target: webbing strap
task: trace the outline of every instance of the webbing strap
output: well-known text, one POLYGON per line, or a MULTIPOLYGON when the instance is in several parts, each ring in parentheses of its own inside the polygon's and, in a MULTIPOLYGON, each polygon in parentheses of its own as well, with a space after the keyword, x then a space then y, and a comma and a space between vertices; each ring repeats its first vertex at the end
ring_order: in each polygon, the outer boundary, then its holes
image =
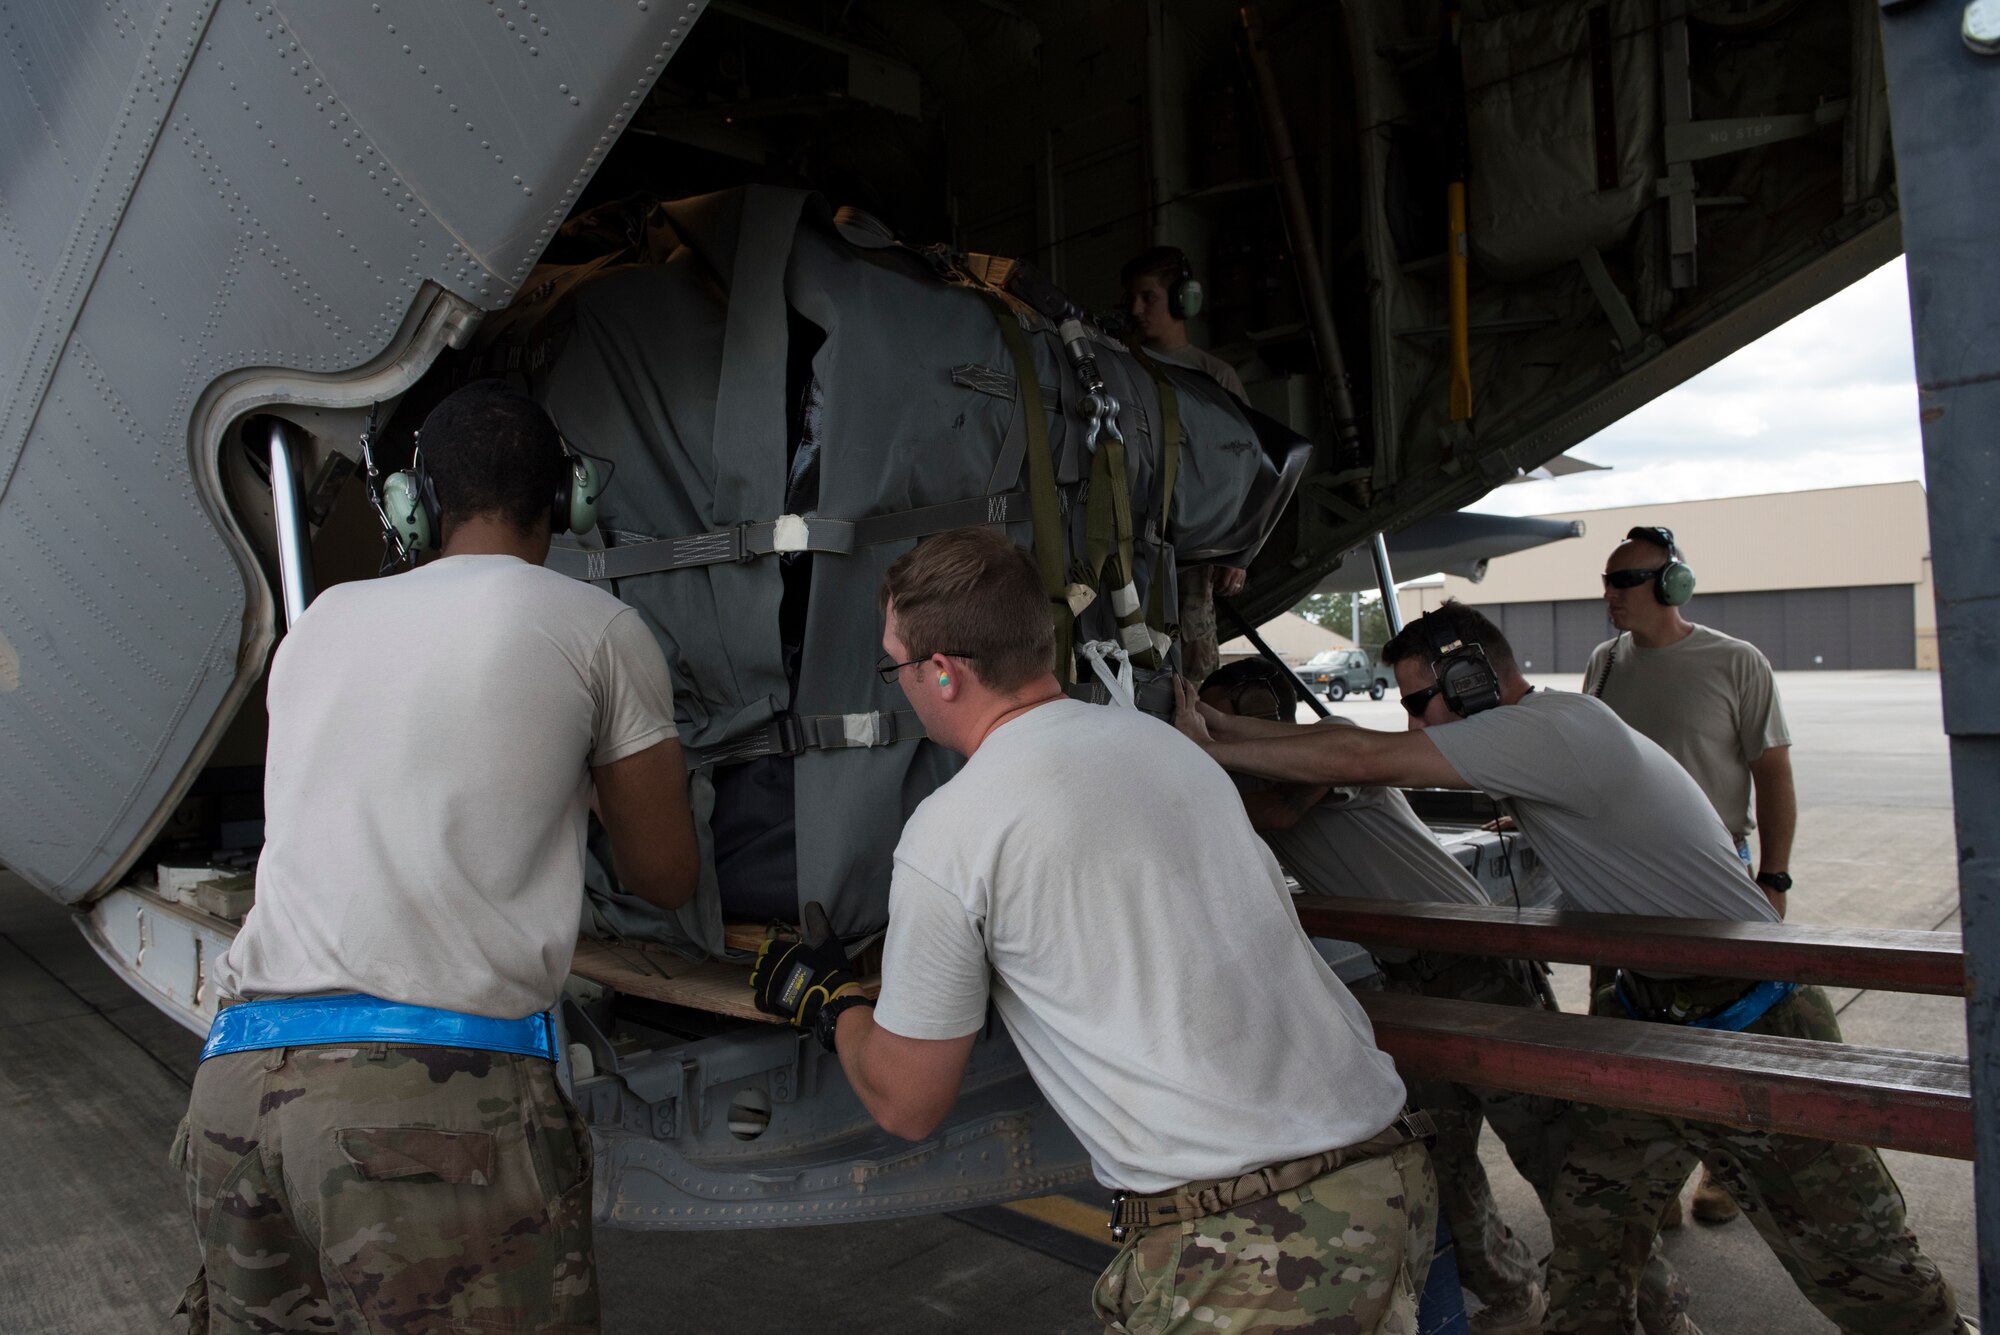
POLYGON ((729 529, 598 550, 553 546, 545 564, 559 573, 582 580, 599 581, 723 563, 747 562, 768 554, 798 551, 849 554, 864 547, 928 535, 957 527, 1015 522, 1029 518, 1028 497, 1019 492, 977 497, 857 520, 840 520, 784 516, 777 520, 742 524, 729 529))
POLYGON ((831 715, 780 714, 766 724, 743 737, 696 751, 696 763, 701 766, 731 764, 773 755, 796 756, 808 750, 829 750, 876 747, 923 739, 927 734, 914 710, 903 710, 831 715))
POLYGON ((1099 435, 1092 465, 1090 492, 1087 504, 1085 554, 1078 582, 1087 588, 1107 590, 1111 608, 1118 625, 1121 645, 1130 656, 1150 655, 1153 646, 1135 590, 1130 492, 1127 481, 1125 444, 1110 423, 1099 435))
POLYGON ((1029 344, 1012 308, 996 292, 979 292, 993 312, 1016 373, 1016 412, 1024 418, 1027 435, 1030 509, 1033 523, 1033 546, 1055 630, 1058 680, 1066 684, 1074 680, 1073 617, 1065 594, 1065 541, 1041 388, 1029 344))
POLYGON ((1177 390, 1155 362, 1135 344, 1131 350, 1136 360, 1155 382, 1161 405, 1161 490, 1156 522, 1158 541, 1149 593, 1147 622, 1153 633, 1156 652, 1152 660, 1141 665, 1156 668, 1163 665, 1166 647, 1170 643, 1163 605, 1166 569, 1167 533, 1181 452, 1181 426, 1177 390))

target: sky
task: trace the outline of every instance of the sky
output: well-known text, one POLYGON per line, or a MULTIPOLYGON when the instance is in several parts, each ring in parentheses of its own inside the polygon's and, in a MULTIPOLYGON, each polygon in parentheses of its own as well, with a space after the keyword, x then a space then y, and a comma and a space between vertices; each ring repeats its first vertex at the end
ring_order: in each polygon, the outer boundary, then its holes
POLYGON ((1568 451, 1572 456, 1612 467, 1610 471, 1503 486, 1467 509, 1492 514, 1529 515, 1637 504, 1757 494, 1924 478, 1904 261, 1900 257, 1568 451))

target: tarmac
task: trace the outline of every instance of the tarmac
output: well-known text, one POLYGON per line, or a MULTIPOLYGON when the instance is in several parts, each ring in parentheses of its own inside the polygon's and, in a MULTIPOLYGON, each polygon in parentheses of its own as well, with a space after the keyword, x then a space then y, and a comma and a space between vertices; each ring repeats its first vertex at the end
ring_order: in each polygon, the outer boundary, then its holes
MULTIPOLYGON (((0 1210, 0 1331, 77 1335, 159 1330, 196 1266, 183 1189, 164 1159, 192 1079, 199 1040, 136 996, 95 957, 60 907, 0 870, 0 1126, 14 1155, 0 1210)), ((1093 1207, 1065 1197, 950 1216, 816 1228, 672 1234, 599 1231, 598 1253, 606 1335, 648 1332, 1080 1332, 1100 1329, 1089 1310, 1089 1286, 1108 1253, 1093 1207)), ((1958 920, 1947 754, 1934 673, 1780 674, 1802 807, 1790 915, 1799 922, 1951 930, 1958 920)), ((1694 1291, 1693 1315, 1708 1335, 1819 1335, 1833 1328, 1801 1297, 1746 1222, 1713 1227, 1692 1223, 1665 1235, 1667 1251, 1694 1291)), ((1977 1289, 1971 1164, 1890 1152, 1915 1231, 1971 1312, 1977 1289)), ((1963 1006, 1950 998, 1845 992, 1836 997, 1850 1042, 1964 1054, 1963 1006)), ((1507 1218, 1542 1249, 1547 1227, 1527 1187, 1490 1142, 1487 1162, 1507 1218)), ((1344 701, 1337 709, 1369 727, 1402 728, 1403 714, 1393 699, 1344 701)), ((1582 1008, 1582 969, 1558 968, 1558 990, 1568 1010, 1582 1008)))

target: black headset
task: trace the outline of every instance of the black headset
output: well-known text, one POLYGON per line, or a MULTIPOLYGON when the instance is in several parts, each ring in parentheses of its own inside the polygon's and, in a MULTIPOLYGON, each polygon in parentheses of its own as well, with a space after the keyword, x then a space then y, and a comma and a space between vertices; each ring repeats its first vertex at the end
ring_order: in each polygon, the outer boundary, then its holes
POLYGON ((1174 319, 1185 320, 1199 313, 1203 302, 1203 290, 1201 285, 1194 277, 1190 262, 1185 252, 1175 249, 1179 261, 1177 274, 1167 286, 1168 311, 1174 319))
POLYGON ((1460 638, 1440 623, 1426 628, 1434 652, 1433 669, 1444 702, 1453 713, 1467 718, 1502 704, 1500 684, 1483 645, 1460 638))
POLYGON ((1652 582, 1654 596, 1662 605, 1679 606, 1686 604, 1695 592, 1696 584, 1694 573, 1681 557, 1671 530, 1662 526, 1635 526, 1627 532, 1627 540, 1642 541, 1665 549, 1669 558, 1652 582))

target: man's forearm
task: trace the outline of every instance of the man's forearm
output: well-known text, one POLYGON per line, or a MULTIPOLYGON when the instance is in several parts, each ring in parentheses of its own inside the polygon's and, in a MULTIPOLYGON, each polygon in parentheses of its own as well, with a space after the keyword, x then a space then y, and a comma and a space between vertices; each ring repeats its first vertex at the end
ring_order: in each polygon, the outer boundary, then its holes
POLYGON ((1225 769, 1300 784, 1334 786, 1379 781, 1353 772, 1360 763, 1358 737, 1348 736, 1346 729, 1302 729, 1289 725, 1274 725, 1285 729, 1284 734, 1252 739, 1215 741, 1206 750, 1225 769))
POLYGON ((1257 740, 1295 736, 1300 733, 1300 725, 1292 722, 1283 722, 1255 717, 1216 712, 1205 716, 1206 723, 1212 735, 1218 740, 1257 740))
POLYGON ((1758 872, 1788 872, 1797 824, 1797 799, 1789 757, 1780 764, 1753 769, 1754 799, 1758 829, 1758 872))
POLYGON ((891 1100, 881 1084, 879 1073, 879 1047, 871 1052, 872 1042, 882 1031, 875 1023, 872 1006, 853 1006, 838 1017, 835 1030, 836 1051, 843 1070, 864 1106, 879 1123, 891 1108, 891 1100))
POLYGON ((842 1012, 836 1020, 835 1047, 844 1072, 868 1112, 884 1130, 908 1140, 923 1140, 935 1130, 955 1102, 976 1033, 945 1040, 910 1039, 877 1025, 873 1006, 853 1006, 842 1012))

